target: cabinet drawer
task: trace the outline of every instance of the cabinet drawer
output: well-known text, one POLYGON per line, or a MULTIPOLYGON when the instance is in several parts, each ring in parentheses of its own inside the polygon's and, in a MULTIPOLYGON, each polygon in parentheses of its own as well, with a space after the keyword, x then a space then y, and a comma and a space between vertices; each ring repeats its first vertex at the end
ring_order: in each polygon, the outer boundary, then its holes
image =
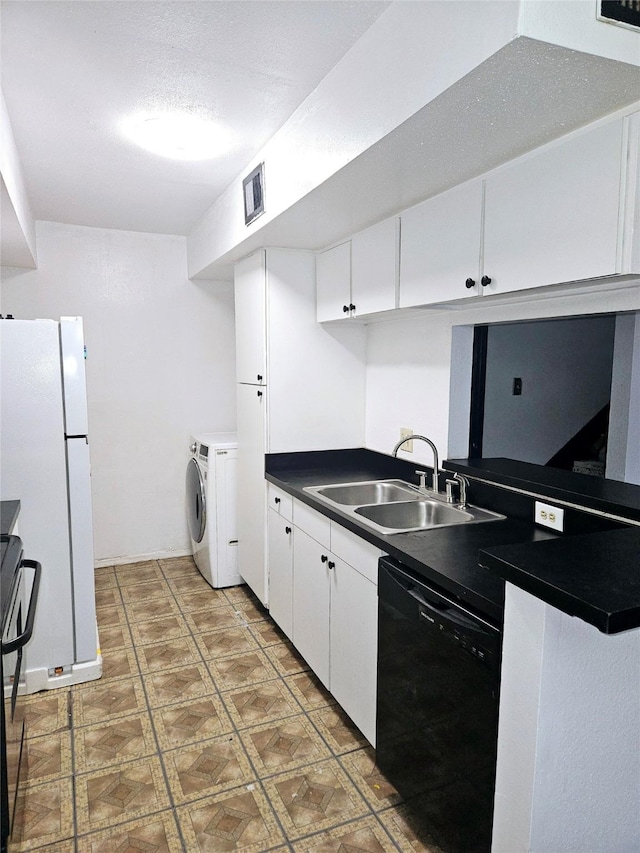
POLYGON ((267 493, 268 507, 273 510, 281 516, 289 521, 293 521, 293 500, 292 496, 270 483, 268 483, 267 493))
POLYGON ((294 524, 305 532, 312 538, 326 548, 330 549, 330 523, 329 519, 294 498, 293 503, 293 520, 294 524))
POLYGON ((378 579, 378 560, 383 552, 360 537, 344 528, 339 524, 331 522, 331 540, 330 549, 335 555, 348 564, 370 581, 377 585, 378 579))

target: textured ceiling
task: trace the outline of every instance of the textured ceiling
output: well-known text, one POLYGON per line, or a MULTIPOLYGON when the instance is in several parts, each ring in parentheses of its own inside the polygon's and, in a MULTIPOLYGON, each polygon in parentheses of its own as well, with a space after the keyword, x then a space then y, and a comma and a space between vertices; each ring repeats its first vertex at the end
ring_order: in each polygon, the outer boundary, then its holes
POLYGON ((6 0, 0 5, 2 30, 1 63, 2 88, 7 104, 35 218, 84 225, 186 235, 202 215, 320 81, 387 7, 388 2, 316 0, 307 3, 300 0, 223 0, 148 2, 6 0), (118 123, 133 112, 183 108, 214 119, 231 132, 231 150, 214 160, 195 162, 172 161, 148 153, 125 140, 118 123))

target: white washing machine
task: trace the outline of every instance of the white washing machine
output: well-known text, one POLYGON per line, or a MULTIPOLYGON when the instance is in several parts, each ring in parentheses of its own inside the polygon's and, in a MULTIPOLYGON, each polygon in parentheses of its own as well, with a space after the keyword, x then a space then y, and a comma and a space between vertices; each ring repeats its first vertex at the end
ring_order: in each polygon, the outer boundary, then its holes
POLYGON ((198 569, 213 588, 233 586, 244 583, 237 570, 236 490, 237 438, 235 434, 223 433, 205 433, 191 437, 190 454, 186 474, 186 509, 193 556, 198 569))

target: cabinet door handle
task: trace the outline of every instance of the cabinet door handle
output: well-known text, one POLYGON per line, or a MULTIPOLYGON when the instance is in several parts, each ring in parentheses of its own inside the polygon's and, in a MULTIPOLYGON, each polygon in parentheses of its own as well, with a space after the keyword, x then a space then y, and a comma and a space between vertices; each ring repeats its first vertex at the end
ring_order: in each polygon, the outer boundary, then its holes
POLYGON ((323 554, 322 556, 321 554, 321 561, 322 563, 326 563, 328 560, 328 556, 323 554))
POLYGON ((347 305, 343 305, 343 313, 348 313, 349 311, 349 306, 347 305))
POLYGON ((471 278, 467 278, 465 282, 465 285, 467 289, 472 289, 475 285, 475 280, 471 278))
POLYGON ((262 381, 262 375, 258 374, 257 377, 257 381, 262 381))
POLYGON ((285 527, 285 532, 286 534, 290 534, 292 530, 292 528, 288 526, 285 527))
POLYGON ((275 497, 274 499, 274 503, 277 505, 280 504, 281 500, 279 497, 275 497))
POLYGON ((355 311, 356 307, 355 304, 351 303, 349 306, 349 310, 354 311, 355 311))
POLYGON ((492 279, 484 274, 481 279, 481 284, 484 288, 485 287, 491 283, 492 279))
POLYGON ((328 561, 327 565, 330 570, 333 570, 335 566, 335 562, 332 561, 328 561))
POLYGON ((257 395, 259 398, 263 396, 263 392, 258 390, 257 395))

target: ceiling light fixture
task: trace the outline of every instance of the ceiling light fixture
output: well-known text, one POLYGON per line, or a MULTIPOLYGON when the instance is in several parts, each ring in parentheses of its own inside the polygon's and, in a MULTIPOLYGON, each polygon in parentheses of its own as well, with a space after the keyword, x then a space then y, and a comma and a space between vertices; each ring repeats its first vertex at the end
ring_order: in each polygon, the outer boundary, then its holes
POLYGON ((196 161, 215 158, 223 151, 227 144, 227 134, 217 125, 211 121, 189 113, 174 113, 152 114, 147 113, 130 117, 124 121, 122 127, 126 136, 138 145, 158 155, 172 159, 196 161))

